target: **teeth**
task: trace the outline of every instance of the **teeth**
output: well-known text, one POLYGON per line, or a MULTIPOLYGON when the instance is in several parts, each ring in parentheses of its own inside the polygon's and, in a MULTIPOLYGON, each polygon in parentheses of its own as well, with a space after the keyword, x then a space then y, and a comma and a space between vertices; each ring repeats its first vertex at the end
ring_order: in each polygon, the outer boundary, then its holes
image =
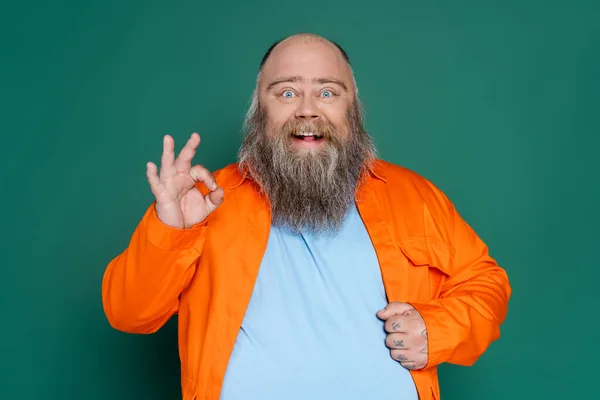
POLYGON ((297 136, 305 136, 303 137, 310 136, 316 137, 318 138, 322 136, 322 135, 317 134, 313 132, 300 132, 294 135, 297 136))

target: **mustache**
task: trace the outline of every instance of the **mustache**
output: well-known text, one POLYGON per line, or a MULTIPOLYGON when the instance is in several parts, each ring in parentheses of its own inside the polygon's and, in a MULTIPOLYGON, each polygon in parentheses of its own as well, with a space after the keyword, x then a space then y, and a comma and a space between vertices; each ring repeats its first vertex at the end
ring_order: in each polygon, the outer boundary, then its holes
POLYGON ((326 139, 330 138, 335 135, 336 130, 332 124, 326 121, 320 120, 314 120, 300 121, 293 119, 286 122, 280 131, 286 136, 294 136, 303 133, 312 132, 318 137, 322 137, 326 139))

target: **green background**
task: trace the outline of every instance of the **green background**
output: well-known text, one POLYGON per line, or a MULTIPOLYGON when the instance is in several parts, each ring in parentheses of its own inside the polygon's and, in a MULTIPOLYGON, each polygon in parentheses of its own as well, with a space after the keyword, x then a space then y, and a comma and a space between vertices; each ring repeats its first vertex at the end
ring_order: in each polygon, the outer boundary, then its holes
POLYGON ((0 14, 1 171, 2 177, 2 268, 0 295, 2 317, 0 399, 180 399, 176 320, 171 320, 158 334, 145 336, 123 334, 110 328, 101 308, 101 279, 107 262, 125 248, 132 232, 152 198, 145 177, 146 161, 159 161, 163 134, 173 134, 178 149, 193 131, 201 133, 202 143, 195 161, 215 169, 235 160, 244 113, 248 104, 259 60, 272 41, 300 31, 314 32, 338 41, 350 54, 367 114, 367 127, 378 145, 381 157, 420 172, 444 190, 509 273, 514 291, 502 336, 473 367, 441 366, 442 399, 531 399, 596 398, 598 344, 599 270, 596 254, 599 238, 598 137, 600 125, 600 3, 592 1, 404 1, 250 2, 64 1, 3 4, 0 14))

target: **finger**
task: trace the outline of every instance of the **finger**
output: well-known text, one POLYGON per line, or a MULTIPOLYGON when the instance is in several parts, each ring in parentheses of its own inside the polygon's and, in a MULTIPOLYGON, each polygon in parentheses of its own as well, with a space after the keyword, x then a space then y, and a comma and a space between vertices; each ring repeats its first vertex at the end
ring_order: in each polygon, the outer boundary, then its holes
POLYGON ((200 165, 196 165, 191 168, 189 174, 195 182, 203 182, 207 188, 211 191, 217 190, 217 185, 216 181, 214 177, 210 171, 204 167, 200 165))
POLYGON ((421 369, 426 365, 422 363, 410 362, 402 362, 400 363, 405 369, 410 370, 416 370, 421 369))
POLYGON ((146 166, 147 167, 146 172, 147 179, 150 185, 152 191, 154 194, 160 184, 160 179, 157 173, 157 166, 152 162, 148 162, 146 166))
POLYGON ((405 333, 407 330, 407 322, 406 318, 401 315, 395 315, 385 321, 384 327, 387 333, 405 333))
POLYGON ((163 151, 161 161, 160 178, 165 177, 173 175, 174 171, 173 169, 174 165, 174 139, 169 135, 165 135, 163 139, 163 151))
POLYGON ((216 190, 209 193, 205 196, 205 202, 206 202, 209 213, 213 211, 223 203, 224 197, 224 192, 223 188, 219 187, 216 190))
POLYGON ((397 361, 405 368, 411 370, 420 369, 425 367, 427 363, 427 358, 420 354, 413 354, 415 353, 410 351, 404 350, 391 350, 390 354, 393 359, 397 361))
POLYGON ((402 314, 409 310, 413 310, 415 308, 408 303, 398 302, 392 302, 387 305, 384 309, 377 312, 377 316, 382 320, 386 320, 392 316, 402 314))
POLYGON ((190 170, 193 157, 195 156, 196 150, 200 142, 200 138, 197 133, 193 133, 180 153, 175 161, 175 167, 177 172, 186 172, 190 170))
POLYGON ((393 359, 402 363, 405 362, 413 362, 413 357, 412 353, 408 350, 403 350, 395 349, 390 351, 390 354, 393 359))
POLYGON ((391 349, 406 350, 410 350, 411 346, 410 345, 410 338, 406 334, 398 333, 394 333, 386 336, 385 343, 387 347, 391 349))

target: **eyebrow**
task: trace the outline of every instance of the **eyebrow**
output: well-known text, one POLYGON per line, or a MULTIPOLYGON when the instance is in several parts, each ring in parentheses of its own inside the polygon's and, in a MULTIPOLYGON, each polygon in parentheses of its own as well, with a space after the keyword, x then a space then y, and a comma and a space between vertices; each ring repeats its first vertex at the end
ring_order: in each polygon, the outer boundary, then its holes
MULTIPOLYGON (((281 83, 300 83, 305 81, 305 79, 299 76, 290 76, 288 77, 284 77, 278 78, 271 82, 267 87, 267 91, 269 91, 275 86, 281 83)), ((322 84, 333 83, 338 85, 344 89, 344 92, 348 90, 346 85, 341 81, 337 79, 328 77, 319 77, 312 80, 314 84, 322 84)))

